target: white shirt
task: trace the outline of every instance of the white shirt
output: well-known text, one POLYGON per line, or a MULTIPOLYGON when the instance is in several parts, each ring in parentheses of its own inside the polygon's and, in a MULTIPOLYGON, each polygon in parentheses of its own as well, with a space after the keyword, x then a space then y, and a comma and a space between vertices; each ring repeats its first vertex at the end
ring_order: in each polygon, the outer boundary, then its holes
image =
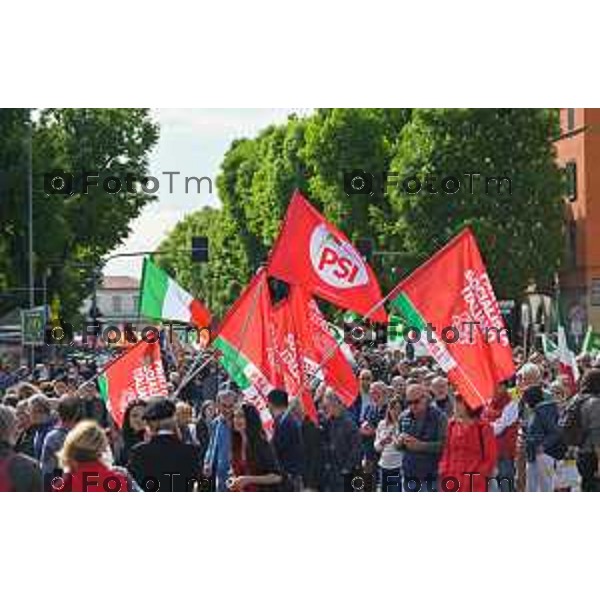
POLYGON ((389 443, 382 446, 382 442, 388 435, 395 436, 398 434, 398 426, 388 424, 384 418, 379 423, 377 427, 374 445, 376 451, 381 452, 381 456, 379 462, 379 466, 384 469, 396 469, 401 468, 404 453, 396 448, 395 443, 389 443))
POLYGON ((495 436, 499 436, 509 427, 517 421, 519 414, 518 400, 514 399, 505 406, 499 418, 495 421, 492 424, 495 436))

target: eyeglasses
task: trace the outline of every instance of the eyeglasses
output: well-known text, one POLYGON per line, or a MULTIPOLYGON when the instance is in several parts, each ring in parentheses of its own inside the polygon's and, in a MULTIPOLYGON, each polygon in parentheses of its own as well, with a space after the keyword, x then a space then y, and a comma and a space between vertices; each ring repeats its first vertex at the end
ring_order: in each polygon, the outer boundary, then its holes
POLYGON ((407 401, 407 404, 410 406, 416 405, 420 404, 423 399, 424 398, 418 398, 418 399, 407 401))

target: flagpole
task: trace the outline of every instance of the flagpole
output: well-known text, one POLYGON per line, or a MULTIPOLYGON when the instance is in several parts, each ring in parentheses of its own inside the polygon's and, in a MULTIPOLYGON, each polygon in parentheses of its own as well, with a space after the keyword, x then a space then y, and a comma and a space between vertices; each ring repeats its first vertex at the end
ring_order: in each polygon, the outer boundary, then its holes
POLYGON ((188 373, 184 378, 172 396, 172 399, 175 400, 183 388, 188 385, 189 382, 201 372, 202 372, 207 365, 217 357, 217 355, 210 355, 201 365, 197 367, 193 366, 188 373))
MULTIPOLYGON (((238 353, 241 352, 245 339, 250 322, 250 319, 254 316, 262 288, 258 287, 255 292, 255 296, 253 299, 253 303, 251 309, 248 313, 244 322, 236 349, 238 353)), ((236 372, 240 373, 240 369, 236 361, 235 366, 236 372)), ((259 274, 263 267, 261 267, 256 271, 255 277, 259 274)), ((266 281, 266 277, 264 281, 259 283, 260 286, 265 285, 267 280, 266 281)), ((222 322, 220 329, 222 329, 224 323, 226 319, 222 322)), ((218 332, 216 336, 218 338, 218 332)))

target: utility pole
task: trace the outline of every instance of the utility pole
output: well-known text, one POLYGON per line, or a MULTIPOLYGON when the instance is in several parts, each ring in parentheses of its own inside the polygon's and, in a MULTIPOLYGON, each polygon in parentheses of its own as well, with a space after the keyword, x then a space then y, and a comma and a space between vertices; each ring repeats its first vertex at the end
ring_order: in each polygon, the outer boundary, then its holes
MULTIPOLYGON (((29 307, 33 309, 35 304, 34 275, 33 236, 33 210, 32 169, 33 171, 32 160, 33 125, 30 120, 29 125, 27 145, 27 193, 28 215, 28 257, 29 261, 28 268, 29 274, 28 278, 29 282, 29 307)), ((34 369, 35 355, 35 348, 34 344, 30 344, 30 355, 29 359, 31 368, 34 369)))

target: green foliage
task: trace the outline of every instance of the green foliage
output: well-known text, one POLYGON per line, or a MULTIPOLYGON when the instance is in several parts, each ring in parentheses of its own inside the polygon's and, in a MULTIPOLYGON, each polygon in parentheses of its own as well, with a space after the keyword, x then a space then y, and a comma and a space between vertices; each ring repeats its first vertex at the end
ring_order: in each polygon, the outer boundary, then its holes
POLYGON ((232 219, 222 210, 206 207, 186 217, 177 225, 161 245, 159 251, 165 255, 159 254, 157 263, 168 271, 186 290, 207 303, 212 312, 220 317, 238 296, 249 279, 251 273, 241 240, 236 233, 236 226, 232 219), (193 236, 207 236, 209 240, 209 263, 205 264, 191 263, 190 252, 193 236))
MULTIPOLYGON (((552 278, 563 254, 561 180, 551 140, 557 135, 557 111, 542 109, 319 109, 303 120, 292 116, 286 124, 265 129, 255 138, 235 141, 225 155, 217 184, 222 210, 204 210, 185 219, 162 246, 169 252, 163 260, 181 283, 208 301, 214 311, 222 315, 255 269, 264 262, 278 232, 293 190, 298 187, 317 207, 352 239, 372 238, 376 250, 395 253, 375 256, 374 265, 384 289, 389 289, 466 225, 473 226, 500 298, 517 298, 531 282, 542 285, 552 278), (375 182, 372 196, 346 196, 343 185, 343 173, 358 168, 378 175, 387 171, 398 172, 400 181, 407 175, 418 176, 422 182, 437 174, 437 187, 444 176, 459 176, 463 181, 457 194, 406 194, 390 177, 388 192, 384 193, 381 180, 375 182), (188 248, 192 234, 210 237, 211 265, 193 266, 187 253, 179 253, 181 248, 188 248), (471 195, 465 172, 478 172, 487 177, 505 175, 513 180, 511 196, 493 186, 485 190, 485 179, 475 179, 471 195)), ((294 260, 294 249, 290 250, 290 260, 294 260)))
MULTIPOLYGON (((154 197, 139 191, 108 194, 99 186, 90 188, 88 194, 48 195, 44 189, 44 174, 57 170, 79 174, 84 171, 98 171, 101 180, 107 176, 116 176, 125 182, 125 175, 130 173, 137 182, 148 174, 148 154, 158 139, 158 127, 151 120, 147 109, 47 109, 42 111, 33 127, 33 209, 35 286, 41 289, 44 277, 48 275, 48 299, 58 292, 65 317, 73 318, 91 287, 91 273, 102 266, 102 257, 121 243, 129 233, 130 223, 154 197)), ((10 173, 11 185, 3 200, 1 225, 3 244, 0 248, 0 280, 8 287, 27 286, 27 177, 28 167, 26 149, 30 111, 0 110, 0 139, 9 141, 0 158, 0 170, 10 173)), ((23 304, 26 298, 18 295, 5 298, 1 308, 23 304)), ((36 293, 36 302, 41 302, 41 291, 36 293)))
POLYGON ((517 298, 531 282, 545 286, 559 266, 562 253, 563 204, 561 200, 561 177, 551 140, 556 135, 558 123, 556 111, 537 109, 416 109, 409 125, 403 130, 397 152, 392 162, 392 171, 398 172, 400 178, 417 175, 424 188, 419 194, 407 194, 400 185, 389 194, 394 218, 388 232, 406 254, 405 268, 410 268, 423 261, 466 225, 472 225, 498 295, 507 298, 517 298), (440 190, 442 179, 454 175, 462 182, 456 194, 427 193, 425 182, 431 181, 435 189, 440 190), (504 181, 499 190, 495 181, 486 186, 486 177, 503 177, 511 179, 512 193, 508 193, 508 183, 504 181), (469 176, 465 173, 480 173, 481 177, 469 176))

